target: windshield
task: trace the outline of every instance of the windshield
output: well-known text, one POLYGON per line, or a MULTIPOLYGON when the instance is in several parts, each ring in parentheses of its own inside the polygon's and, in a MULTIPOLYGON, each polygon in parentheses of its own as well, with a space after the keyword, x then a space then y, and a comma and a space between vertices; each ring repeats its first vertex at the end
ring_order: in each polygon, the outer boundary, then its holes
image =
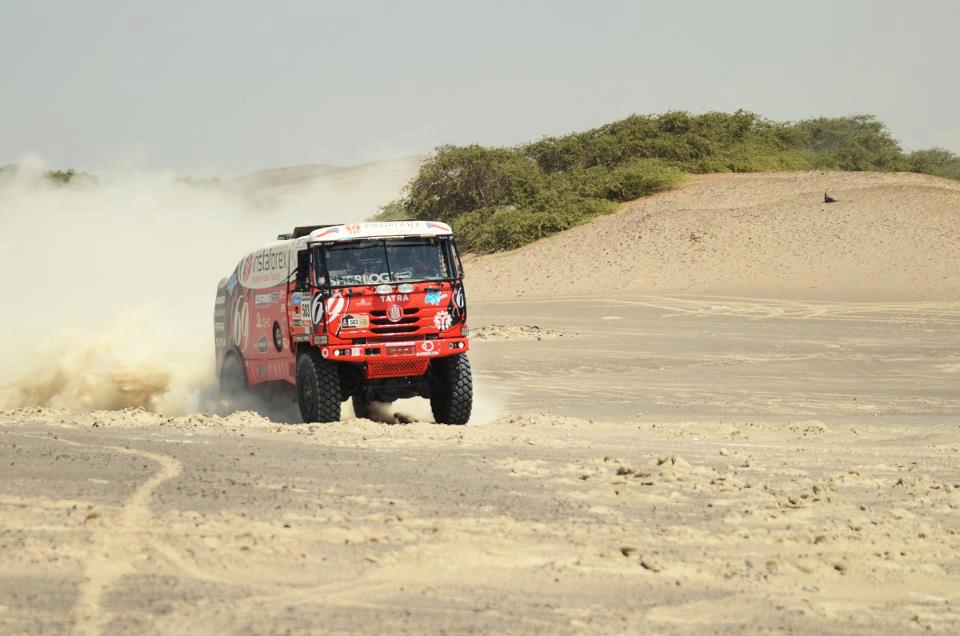
MULTIPOLYGON (((331 286, 369 285, 385 283, 443 280, 452 278, 447 252, 442 241, 435 239, 402 239, 394 240, 361 241, 342 245, 332 245, 324 248, 324 259, 331 286)), ((321 272, 320 279, 325 278, 321 272)))

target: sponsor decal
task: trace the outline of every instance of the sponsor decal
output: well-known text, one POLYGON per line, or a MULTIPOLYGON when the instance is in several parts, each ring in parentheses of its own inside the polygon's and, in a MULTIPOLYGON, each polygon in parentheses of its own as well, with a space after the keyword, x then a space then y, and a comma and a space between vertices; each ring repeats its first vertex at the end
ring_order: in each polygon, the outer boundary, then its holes
POLYGON ((287 246, 264 249, 248 255, 240 265, 240 283, 248 288, 262 289, 280 284, 288 280, 289 250, 287 246))
POLYGON ((226 338, 224 337, 216 337, 215 340, 215 347, 218 348, 222 348, 226 347, 226 338))
POLYGON ((426 221, 405 221, 401 222, 373 222, 358 224, 347 224, 343 226, 334 226, 317 231, 313 236, 314 239, 331 235, 339 235, 344 232, 354 235, 363 233, 374 234, 380 230, 393 232, 398 229, 403 230, 421 231, 425 229, 447 233, 451 231, 449 225, 438 222, 426 221))
POLYGON ((226 295, 217 295, 215 305, 221 305, 225 304, 226 299, 226 295))
POLYGON ((464 290, 462 286, 458 286, 453 291, 453 295, 448 309, 455 323, 460 321, 465 317, 466 311, 466 303, 464 290))
POLYGON ((257 346, 259 353, 266 353, 268 348, 267 337, 262 335, 258 340, 257 346))
POLYGON ((365 283, 371 284, 388 283, 392 282, 391 274, 387 271, 382 273, 375 273, 363 274, 362 278, 365 283))
POLYGON ((443 300, 447 297, 447 293, 443 293, 439 290, 430 290, 426 292, 424 302, 428 305, 435 305, 439 306, 443 300))
POLYGON ((317 232, 312 238, 317 239, 325 237, 329 237, 334 238, 330 235, 337 235, 341 233, 342 228, 338 226, 332 226, 334 227, 325 228, 317 232))
POLYGON ((260 314, 258 311, 255 315, 255 325, 257 329, 267 329, 270 325, 270 317, 260 314))
POLYGON ((309 336, 305 335, 296 335, 293 340, 297 343, 308 342, 309 340, 309 336))
MULTIPOLYGON (((325 307, 328 321, 332 323, 337 318, 343 313, 346 308, 347 300, 338 290, 334 295, 326 299, 325 303, 325 307)), ((322 316, 319 315, 317 304, 315 299, 314 308, 314 322, 317 323, 322 316)))
POLYGON ((329 351, 326 347, 321 350, 321 354, 323 358, 328 358, 329 356, 329 351))
POLYGON ((216 307, 214 314, 214 318, 221 318, 225 316, 226 311, 225 307, 216 307))
POLYGON ((431 353, 435 351, 436 347, 436 343, 434 341, 426 340, 420 343, 420 348, 423 353, 431 353))
POLYGON ((403 312, 401 308, 396 304, 392 304, 387 311, 387 317, 390 321, 395 323, 400 321, 403 316, 403 312))
POLYGON ((239 264, 231 274, 231 275, 226 284, 226 291, 228 294, 232 293, 234 288, 238 282, 238 276, 239 264))
POLYGON ((380 298, 381 302, 386 303, 394 302, 399 303, 404 302, 408 302, 410 299, 409 295, 405 294, 392 294, 388 295, 381 295, 380 298))
POLYGON ((369 273, 357 274, 342 273, 333 275, 334 279, 339 281, 339 284, 358 285, 370 285, 395 282, 394 277, 398 280, 403 277, 399 275, 392 277, 389 272, 373 272, 369 273))
POLYGON ((260 251, 253 255, 253 260, 251 269, 251 273, 254 274, 276 270, 287 270, 287 258, 288 252, 286 248, 274 248, 267 250, 260 251))
POLYGON ((233 334, 234 344, 239 347, 242 352, 246 351, 249 325, 248 305, 242 293, 237 299, 234 307, 233 320, 233 334))
POLYGON ((278 293, 265 293, 261 294, 256 294, 254 297, 254 302, 256 305, 265 304, 270 304, 279 302, 280 294, 278 293))
POLYGON ((452 323, 452 319, 450 315, 447 311, 441 311, 434 315, 433 324, 441 331, 445 330, 450 327, 452 323))
POLYGON ((294 292, 291 296, 290 300, 290 304, 297 306, 301 305, 302 299, 301 292, 294 292))
POLYGON ((369 316, 365 315, 345 315, 341 323, 341 328, 346 329, 364 329, 369 327, 369 316))
POLYGON ((273 338, 275 349, 279 352, 283 350, 285 342, 279 322, 274 322, 273 327, 273 338))

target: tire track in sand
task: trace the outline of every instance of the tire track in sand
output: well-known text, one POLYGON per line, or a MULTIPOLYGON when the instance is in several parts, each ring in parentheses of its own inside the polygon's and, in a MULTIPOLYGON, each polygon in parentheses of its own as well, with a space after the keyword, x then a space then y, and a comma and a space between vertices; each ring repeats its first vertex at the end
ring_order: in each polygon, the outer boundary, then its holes
MULTIPOLYGON (((109 451, 150 460, 159 465, 160 470, 138 487, 114 515, 104 515, 99 527, 93 529, 90 541, 90 554, 85 563, 84 580, 79 589, 76 602, 71 613, 73 633, 85 636, 95 636, 100 634, 113 616, 102 605, 102 600, 106 592, 122 577, 133 570, 134 565, 146 554, 146 543, 140 535, 147 530, 147 524, 151 518, 150 499, 158 487, 181 474, 182 466, 179 461, 169 456, 128 448, 77 442, 55 437, 57 442, 73 446, 109 451)), ((29 436, 39 439, 50 439, 43 436, 29 436)))

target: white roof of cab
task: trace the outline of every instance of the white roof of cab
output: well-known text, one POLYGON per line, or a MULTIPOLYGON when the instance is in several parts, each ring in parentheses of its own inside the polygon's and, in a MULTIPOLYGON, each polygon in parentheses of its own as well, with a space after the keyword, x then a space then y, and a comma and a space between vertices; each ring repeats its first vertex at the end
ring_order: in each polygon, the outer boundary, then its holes
POLYGON ((360 239, 413 236, 451 236, 452 232, 450 226, 444 223, 431 221, 393 221, 389 222, 372 222, 329 226, 315 230, 309 234, 309 242, 344 241, 360 239))

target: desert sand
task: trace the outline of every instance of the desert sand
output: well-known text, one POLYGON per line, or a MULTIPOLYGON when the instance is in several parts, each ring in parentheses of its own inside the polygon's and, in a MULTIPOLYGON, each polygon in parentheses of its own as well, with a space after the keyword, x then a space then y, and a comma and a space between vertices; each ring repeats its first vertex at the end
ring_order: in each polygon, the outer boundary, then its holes
POLYGON ((694 176, 684 187, 627 204, 619 212, 512 252, 469 259, 473 295, 500 297, 587 294, 605 290, 646 292, 657 290, 789 298, 860 300, 960 300, 960 278, 957 265, 960 252, 960 182, 917 174, 819 172, 694 176), (825 205, 824 192, 838 201, 825 205))
POLYGON ((251 412, 166 417, 141 410, 89 412, 29 408, 0 412, 0 632, 9 633, 696 633, 955 633, 960 630, 960 286, 956 265, 960 236, 960 185, 916 175, 809 174, 698 176, 679 190, 626 205, 620 212, 514 252, 467 259, 477 404, 475 421, 465 427, 435 426, 422 402, 408 401, 380 409, 376 421, 346 418, 336 425, 292 425, 251 412), (822 205, 824 189, 840 202, 822 205))

